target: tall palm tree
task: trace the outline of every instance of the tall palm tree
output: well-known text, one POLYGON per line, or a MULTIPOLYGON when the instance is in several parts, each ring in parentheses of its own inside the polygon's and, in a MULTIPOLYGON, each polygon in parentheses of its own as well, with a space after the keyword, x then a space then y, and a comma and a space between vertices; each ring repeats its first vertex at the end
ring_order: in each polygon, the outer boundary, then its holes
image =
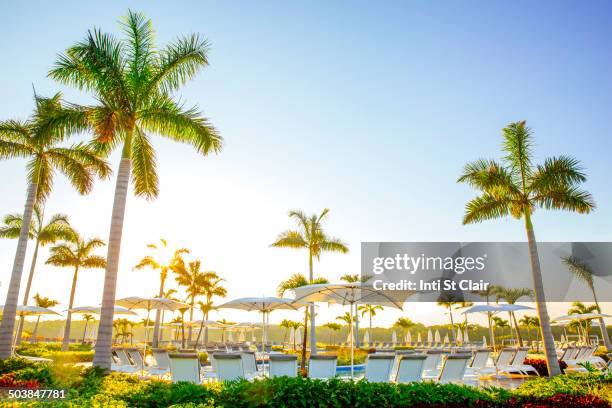
POLYGON ((577 159, 566 156, 547 158, 542 165, 534 165, 532 150, 533 142, 532 133, 524 121, 509 124, 503 131, 504 140, 503 149, 505 155, 500 163, 494 160, 480 160, 467 164, 458 182, 466 182, 483 193, 467 204, 463 224, 469 224, 504 217, 508 215, 524 220, 530 253, 536 303, 539 317, 549 375, 553 376, 561 374, 556 354, 546 302, 536 240, 532 220, 533 211, 538 208, 565 210, 586 214, 594 209, 595 205, 590 194, 578 186, 587 179, 577 159))
POLYGON ((83 314, 82 317, 85 322, 85 324, 83 332, 82 343, 86 343, 85 342, 87 331, 88 325, 90 321, 95 321, 95 319, 93 315, 89 314, 83 314))
MULTIPOLYGON (((187 295, 187 299, 189 306, 189 317, 190 321, 193 321, 193 314, 196 301, 196 297, 200 296, 205 294, 205 285, 212 275, 217 276, 216 272, 210 271, 201 271, 201 261, 198 260, 190 262, 187 264, 181 259, 173 265, 172 269, 175 274, 175 280, 180 286, 184 286, 187 295)), ((192 340, 192 327, 190 324, 188 331, 188 337, 190 343, 192 340)))
POLYGON ((75 110, 62 104, 61 94, 57 93, 51 99, 35 95, 35 107, 32 115, 27 121, 9 120, 0 122, 0 160, 15 158, 26 158, 28 188, 22 219, 22 227, 19 235, 0 331, 0 359, 11 357, 17 305, 29 234, 35 205, 43 206, 52 189, 54 175, 57 170, 66 176, 79 193, 85 194, 91 191, 96 177, 107 178, 111 172, 106 162, 98 157, 91 148, 82 144, 75 144, 68 146, 62 146, 62 142, 70 135, 82 129, 82 122, 75 113, 75 110))
MULTIPOLYGON (((596 304, 590 305, 586 305, 581 302, 573 302, 572 307, 568 310, 568 314, 588 314, 598 312, 598 307, 596 304)), ((591 319, 586 319, 582 320, 578 320, 577 324, 579 328, 583 331, 586 343, 588 344, 590 343, 589 334, 589 330, 591 323, 591 319)))
MULTIPOLYGON (((515 304, 520 298, 525 297, 533 298, 533 290, 526 288, 508 288, 497 285, 494 285, 494 291, 497 301, 502 300, 509 304, 515 304)), ((509 311, 510 321, 514 327, 518 342, 520 347, 524 346, 523 345, 522 338, 514 311, 509 311)))
MULTIPOLYGON (((314 278, 311 276, 310 280, 301 274, 293 274, 288 280, 282 281, 279 285, 277 290, 278 296, 282 297, 287 291, 295 290, 296 288, 312 284, 328 283, 327 279, 323 278, 314 278)), ((308 317, 311 316, 311 323, 314 320, 308 310, 310 308, 305 308, 304 319, 304 330, 302 342, 302 349, 301 370, 304 371, 305 369, 306 353, 307 339, 308 317)), ((316 348, 316 342, 311 338, 311 354, 316 348)), ((311 311, 315 308, 312 306, 311 311)))
POLYGON ((84 239, 74 230, 71 240, 51 247, 50 252, 50 257, 47 259, 46 264, 61 267, 70 267, 74 268, 67 315, 62 346, 62 351, 67 351, 69 346, 71 322, 73 304, 77 284, 78 272, 83 269, 102 268, 106 268, 106 261, 104 257, 93 254, 94 250, 105 245, 104 241, 98 238, 88 239, 84 239))
POLYGON ((209 313, 216 308, 214 305, 213 300, 215 296, 223 298, 227 295, 227 291, 225 287, 222 286, 223 279, 219 277, 216 273, 211 271, 211 272, 206 273, 202 288, 203 294, 205 297, 206 301, 199 304, 201 312, 203 313, 203 320, 196 341, 196 346, 203 330, 204 330, 204 339, 203 337, 204 344, 208 344, 208 326, 203 324, 209 317, 209 313))
MULTIPOLYGON (((48 308, 53 307, 59 304, 59 301, 50 299, 51 298, 40 296, 37 292, 33 297, 36 306, 41 307, 48 308)), ((32 338, 34 342, 37 342, 37 335, 39 324, 40 318, 40 314, 37 318, 34 329, 32 333, 32 338)))
POLYGON ((366 305, 359 306, 358 309, 361 313, 362 317, 364 317, 367 313, 369 316, 369 331, 370 341, 372 341, 372 321, 374 316, 376 316, 376 312, 380 310, 384 310, 383 306, 378 305, 364 304, 366 305))
MULTIPOLYGON (((598 302, 593 279, 593 272, 590 267, 576 258, 571 256, 563 258, 563 261, 567 266, 571 273, 588 286, 592 293, 596 307, 597 313, 602 313, 598 302)), ((612 350, 612 347, 605 323, 603 318, 599 318, 599 324, 604 344, 607 350, 612 350)))
MULTIPOLYGON (((49 245, 61 240, 69 239, 72 230, 71 229, 66 215, 58 214, 53 215, 48 223, 44 224, 43 217, 44 219, 43 211, 39 206, 35 206, 29 234, 29 239, 35 240, 35 245, 33 253, 23 299, 23 305, 27 305, 29 301, 31 287, 36 265, 38 255, 39 247, 49 245)), ((4 217, 4 225, 0 227, 0 238, 5 238, 18 239, 23 225, 23 214, 9 214, 4 217)), ((20 316, 15 342, 16 345, 20 345, 24 323, 24 316, 20 316)))
MULTIPOLYGON (((339 279, 343 281, 349 283, 353 283, 360 282, 368 280, 367 279, 360 277, 359 274, 344 274, 339 279)), ((354 333, 359 333, 359 303, 355 301, 354 308, 354 333)), ((359 348, 360 344, 360 339, 358 334, 355 340, 355 347, 359 348)))
MULTIPOLYGON (((323 327, 327 327, 330 331, 330 344, 335 345, 336 336, 336 332, 340 330, 341 329, 341 325, 337 323, 333 322, 329 322, 323 325, 323 327)), ((295 350, 295 346, 294 344, 294 348, 295 350)))
POLYGON ((187 108, 173 95, 203 68, 208 65, 206 40, 195 34, 177 39, 161 50, 156 47, 152 22, 142 14, 129 11, 121 23, 124 38, 120 40, 97 29, 89 30, 84 40, 75 44, 59 56, 48 76, 60 82, 88 92, 100 103, 94 106, 82 107, 81 111, 95 137, 92 143, 104 154, 121 147, 121 160, 118 171, 111 222, 104 290, 94 365, 109 369, 111 364, 112 325, 120 248, 129 180, 133 180, 135 195, 155 199, 159 192, 155 153, 150 136, 154 134, 191 145, 202 155, 220 151, 223 140, 205 117, 195 108, 187 108))
MULTIPOLYGON (((319 215, 315 214, 308 216, 303 212, 299 210, 291 210, 288 215, 297 222, 298 230, 289 230, 282 232, 271 246, 281 248, 308 249, 309 271, 309 277, 310 283, 314 283, 314 260, 320 260, 320 257, 323 252, 333 252, 348 253, 349 250, 346 244, 336 238, 328 237, 323 228, 323 224, 330 210, 326 208, 319 215)), ((311 353, 316 354, 316 332, 314 304, 310 306, 311 311, 310 315, 311 321, 311 353)))
MULTIPOLYGON (((155 270, 159 270, 160 276, 160 284, 158 297, 163 297, 165 282, 168 276, 168 272, 173 264, 180 260, 182 255, 190 251, 184 247, 173 251, 169 248, 166 240, 161 237, 159 244, 150 243, 146 246, 152 251, 152 254, 144 256, 138 264, 134 266, 133 270, 141 270, 147 268, 155 270)), ((158 308, 156 311, 152 343, 153 348, 158 346, 159 338, 161 312, 158 308)))

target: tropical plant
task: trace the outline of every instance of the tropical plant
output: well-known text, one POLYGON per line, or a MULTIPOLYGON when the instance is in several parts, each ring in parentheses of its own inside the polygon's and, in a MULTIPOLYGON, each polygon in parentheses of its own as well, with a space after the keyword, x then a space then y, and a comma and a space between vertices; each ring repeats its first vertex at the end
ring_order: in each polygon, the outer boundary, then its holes
MULTIPOLYGON (((36 306, 46 308, 50 308, 55 306, 59 304, 59 301, 50 299, 49 297, 42 297, 38 293, 33 296, 36 306)), ((34 342, 37 342, 37 336, 40 318, 40 315, 38 315, 32 334, 31 338, 32 338, 34 342)))
POLYGON ((123 344, 127 343, 128 338, 132 343, 133 339, 133 335, 132 328, 134 324, 133 322, 125 318, 117 319, 113 322, 113 327, 115 331, 115 338, 121 338, 123 344))
MULTIPOLYGON (((141 270, 145 268, 149 268, 154 270, 158 270, 160 275, 160 283, 158 297, 163 297, 165 282, 168 276, 168 272, 173 264, 180 260, 183 254, 189 253, 189 249, 181 248, 173 251, 169 248, 166 240, 161 238, 158 244, 148 244, 147 246, 152 252, 152 254, 144 256, 137 265, 132 269, 137 270, 141 270)), ((157 347, 159 340, 160 324, 162 311, 158 309, 156 311, 154 328, 152 342, 152 347, 157 347)))
MULTIPOLYGON (((162 341, 163 339, 163 328, 164 322, 165 310, 162 310, 161 314, 159 330, 158 343, 162 341)), ((163 298, 170 299, 174 300, 174 294, 177 292, 176 289, 169 289, 165 291, 163 291, 161 297, 163 298)))
POLYGON ((228 294, 226 288, 222 286, 223 279, 218 276, 215 272, 210 271, 205 274, 205 278, 202 284, 202 293, 205 298, 205 302, 199 302, 199 307, 203 315, 203 320, 198 333, 198 337, 196 339, 196 346, 198 343, 203 330, 204 332, 204 337, 203 338, 204 344, 208 344, 208 327, 205 323, 208 319, 211 311, 216 309, 213 302, 214 297, 224 297, 228 294))
POLYGON ((179 38, 161 50, 156 47, 152 22, 142 14, 129 11, 121 23, 125 38, 121 40, 96 28, 87 32, 86 38, 66 50, 57 60, 48 76, 63 84, 87 91, 98 101, 98 105, 81 107, 81 121, 85 121, 94 134, 93 144, 103 155, 121 147, 121 160, 118 171, 112 215, 102 305, 94 365, 109 369, 111 362, 111 330, 121 239, 129 181, 132 177, 135 195, 155 199, 159 192, 155 155, 150 136, 154 134, 166 137, 174 141, 188 144, 204 155, 221 150, 222 140, 211 124, 194 108, 186 108, 173 95, 208 64, 208 43, 198 35, 179 38))
MULTIPOLYGON (((314 260, 320 260, 320 257, 323 252, 331 252, 348 253, 349 249, 340 239, 329 237, 323 229, 323 224, 330 210, 326 208, 319 215, 315 214, 308 216, 303 212, 299 210, 293 210, 289 212, 288 216, 296 221, 298 228, 297 230, 288 230, 281 233, 270 246, 280 248, 305 249, 308 251, 309 269, 309 282, 314 284, 314 260)), ((316 328, 314 304, 310 306, 311 311, 310 315, 312 352, 316 355, 316 328)), ((304 338, 307 338, 306 332, 308 327, 304 327, 304 338)))
MULTIPOLYGON (((533 290, 526 288, 508 288, 496 285, 494 287, 494 293, 497 301, 502 300, 509 304, 515 304, 520 298, 525 297, 533 298, 533 290)), ((522 338, 514 311, 508 311, 510 320, 513 324, 519 345, 521 348, 523 345, 522 338)))
MULTIPOLYGON (((44 224, 44 212, 38 205, 34 207, 34 212, 28 238, 34 240, 35 244, 24 294, 23 301, 23 305, 28 305, 32 283, 38 255, 39 248, 69 238, 72 231, 69 224, 67 216, 62 214, 56 214, 52 216, 47 224, 44 224)), ((4 225, 0 227, 0 238, 18 239, 23 225, 23 214, 9 214, 4 217, 4 225)), ((24 316, 20 316, 15 340, 15 344, 19 345, 21 341, 21 335, 24 324, 24 316)))
MULTIPOLYGON (((328 283, 327 279, 323 278, 319 278, 313 279, 313 276, 309 281, 303 274, 293 274, 289 279, 281 282, 277 289, 278 296, 282 297, 286 292, 304 286, 311 284, 315 284, 328 283)), ((304 317, 304 330, 302 342, 302 353, 301 368, 303 372, 305 369, 306 351, 307 341, 307 337, 308 317, 311 317, 311 324, 314 320, 314 319, 309 312, 308 308, 305 308, 304 317)), ((316 344, 312 338, 311 339, 311 344, 316 344)))
MULTIPOLYGON (((573 302, 572 307, 568 310, 568 314, 589 314, 594 313, 599 311, 597 304, 590 305, 586 305, 581 302, 573 302)), ((577 326, 583 334, 585 343, 590 344, 589 335, 589 330, 591 323, 592 319, 583 319, 575 321, 577 326)))
POLYGON ((370 341, 372 341, 373 340, 372 335, 372 321, 374 316, 376 316, 376 312, 380 310, 381 311, 385 309, 382 306, 378 305, 365 304, 358 307, 358 311, 361 311, 361 316, 364 317, 367 313, 369 316, 369 333, 370 341))
MULTIPOLYGON (((490 299, 494 294, 494 289, 495 291, 494 285, 487 285, 484 290, 472 291, 471 293, 485 299, 487 305, 491 304, 490 303, 490 299)), ((489 340, 490 344, 495 345, 495 341, 492 320, 492 312, 488 310, 487 314, 488 322, 489 336, 489 340)))
POLYGON ((532 220, 532 214, 536 208, 566 210, 585 214, 593 210, 595 205, 590 194, 578 186, 587 179, 577 159, 566 156, 547 158, 542 165, 534 165, 532 149, 533 143, 532 133, 524 121, 509 124, 503 131, 504 140, 503 149, 505 155, 501 162, 483 159, 467 164, 457 182, 464 182, 481 191, 481 195, 473 199, 467 204, 463 224, 469 224, 511 215, 515 218, 524 220, 530 254, 536 303, 541 325, 542 336, 549 373, 552 377, 561 373, 557 359, 545 298, 536 240, 532 220))
MULTIPOLYGON (((212 275, 217 276, 216 272, 208 271, 204 272, 200 270, 201 266, 201 262, 198 260, 190 262, 187 264, 180 258, 172 267, 172 269, 175 274, 175 280, 180 286, 184 286, 187 296, 186 300, 189 305, 189 317, 190 321, 193 321, 193 314, 196 301, 196 297, 200 296, 205 294, 204 286, 212 275)), ((191 343, 192 337, 192 327, 190 324, 188 331, 188 338, 191 343)))
POLYGON ((330 330, 330 344, 334 345, 336 341, 336 333, 340 330, 342 326, 340 324, 333 322, 329 322, 325 324, 322 326, 330 330))
POLYGON ((457 333, 456 335, 454 320, 452 311, 453 307, 457 306, 462 304, 463 302, 456 299, 454 295, 448 292, 442 292, 437 302, 438 305, 444 307, 448 310, 450 321, 450 328, 451 334, 453 338, 453 342, 456 343, 457 341, 457 333))
POLYGON ((411 327, 412 327, 416 324, 410 319, 405 317, 399 317, 394 323, 392 327, 399 329, 402 331, 403 335, 405 335, 411 327))
POLYGON ((505 336, 504 335, 504 329, 508 327, 509 327, 509 322, 506 320, 497 316, 493 316, 492 319, 495 328, 500 328, 501 330, 501 337, 505 336))
POLYGON ((89 314, 83 314, 82 317, 85 322, 84 328, 83 332, 82 343, 85 343, 86 336, 89 322, 91 321, 95 321, 95 319, 93 315, 89 314))
POLYGON ((346 313, 337 316, 335 320, 339 320, 345 322, 347 326, 351 327, 350 326, 352 319, 350 312, 344 312, 346 313))
POLYGON ((98 157, 91 148, 82 144, 74 144, 66 147, 61 145, 68 136, 82 129, 80 121, 75 118, 75 111, 71 108, 64 106, 61 101, 61 94, 57 93, 51 99, 35 95, 35 108, 32 116, 27 121, 9 120, 0 122, 0 160, 15 158, 26 158, 28 188, 14 261, 3 311, 0 335, 0 359, 10 358, 12 351, 16 312, 28 241, 35 205, 43 206, 52 189, 55 171, 58 171, 65 175, 79 193, 85 194, 91 191, 95 177, 107 178, 111 172, 106 162, 98 157))
POLYGON ((67 315, 62 346, 62 351, 67 351, 69 346, 72 311, 77 282, 78 272, 83 269, 102 268, 106 268, 106 261, 104 257, 91 253, 96 249, 104 246, 106 244, 101 239, 95 238, 86 240, 73 230, 73 234, 70 240, 54 246, 50 250, 50 257, 47 259, 46 264, 61 267, 70 267, 74 268, 67 315))
MULTIPOLYGON (((597 313, 602 314, 598 301, 593 278, 594 274, 590 267, 586 263, 582 262, 577 258, 572 256, 561 258, 567 266, 570 272, 577 278, 588 286, 592 293, 597 313)), ((599 320, 599 324, 604 344, 607 350, 612 350, 612 346, 604 319, 600 317, 599 320)))
POLYGON ((283 341, 283 342, 287 341, 287 338, 289 331, 293 326, 293 324, 294 322, 287 319, 284 319, 279 323, 279 327, 284 328, 283 341))
POLYGON ((539 326, 539 321, 538 317, 525 315, 519 320, 519 324, 526 328, 527 332, 528 340, 531 341, 531 329, 536 328, 539 326))

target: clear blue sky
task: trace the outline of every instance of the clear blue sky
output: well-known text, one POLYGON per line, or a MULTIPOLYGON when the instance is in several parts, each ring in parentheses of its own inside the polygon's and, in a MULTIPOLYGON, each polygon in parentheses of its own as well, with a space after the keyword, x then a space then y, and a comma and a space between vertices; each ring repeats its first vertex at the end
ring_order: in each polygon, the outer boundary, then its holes
MULTIPOLYGON (((144 245, 162 235, 181 246, 189 246, 208 268, 226 277, 231 296, 272 294, 277 283, 290 273, 306 271, 306 255, 267 247, 278 232, 291 226, 285 212, 297 207, 309 212, 331 207, 329 232, 349 242, 352 255, 325 255, 316 270, 334 280, 344 273, 359 271, 359 242, 364 241, 524 240, 521 224, 512 220, 465 227, 460 224, 464 203, 475 194, 468 187, 454 183, 465 161, 499 154, 501 128, 511 121, 526 119, 535 132, 537 158, 568 153, 580 158, 590 178, 586 186, 593 194, 599 208, 591 216, 538 212, 534 222, 539 240, 611 240, 612 223, 610 176, 612 77, 612 5, 608 2, 531 1, 505 2, 327 2, 122 2, 86 3, 76 2, 23 2, 3 5, 0 48, 0 118, 25 118, 31 110, 32 83, 42 95, 63 90, 68 100, 85 103, 88 99, 76 91, 62 88, 45 77, 56 55, 95 26, 118 33, 117 20, 130 7, 151 17, 162 45, 179 34, 200 33, 211 41, 210 66, 181 92, 183 100, 199 106, 227 139, 224 151, 217 157, 202 160, 187 147, 156 139, 162 194, 154 204, 132 198, 128 202, 118 295, 133 295, 137 283, 153 293, 158 282, 154 275, 130 270, 144 252, 144 245)), ((107 238, 114 180, 98 184, 92 196, 81 198, 59 176, 47 212, 68 212, 76 226, 86 234, 107 238)), ((0 162, 0 214, 22 210, 25 187, 23 161, 0 162)), ((33 289, 66 300, 70 272, 42 267, 33 289)), ((81 276, 76 303, 99 303, 103 271, 94 271, 81 276)), ((0 279, 4 296, 16 243, 0 241, 0 279)))

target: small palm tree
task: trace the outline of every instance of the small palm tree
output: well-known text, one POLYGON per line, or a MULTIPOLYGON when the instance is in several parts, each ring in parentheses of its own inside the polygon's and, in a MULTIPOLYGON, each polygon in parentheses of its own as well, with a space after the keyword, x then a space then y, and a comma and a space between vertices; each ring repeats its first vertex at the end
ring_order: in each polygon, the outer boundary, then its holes
MULTIPOLYGON (((289 279, 280 283, 277 289, 278 296, 281 297, 288 291, 311 284, 329 283, 325 278, 307 279, 303 274, 293 274, 289 279)), ((302 353, 301 368, 303 372, 305 369, 306 352, 307 340, 308 317, 311 317, 311 324, 314 319, 306 308, 304 316, 304 330, 302 342, 302 353)), ((311 339, 311 344, 316 344, 312 338, 311 339)))
MULTIPOLYGON (((568 314, 589 314, 594 313, 599 311, 597 304, 590 305, 586 305, 581 302, 573 302, 572 307, 568 310, 568 314)), ((588 344, 590 343, 589 334, 589 329, 591 325, 591 319, 584 319, 582 320, 578 320, 578 327, 583 331, 586 343, 588 344)))
POLYGON ((95 321, 95 319, 93 315, 89 314, 83 314, 82 317, 85 322, 85 324, 83 332, 82 343, 85 343, 85 340, 87 332, 88 325, 90 321, 95 321))
POLYGON ((59 267, 73 267, 74 271, 71 289, 66 322, 62 347, 62 351, 67 351, 69 345, 71 321, 73 304, 77 283, 79 269, 106 268, 106 261, 104 257, 91 253, 97 248, 103 247, 106 244, 101 239, 96 238, 85 240, 74 230, 72 239, 61 244, 54 246, 50 249, 50 256, 45 263, 47 264, 59 267))
POLYGON ((8 120, 0 122, 0 160, 15 158, 28 158, 27 168, 28 189, 17 246, 1 323, 0 340, 0 359, 10 358, 12 351, 16 312, 28 241, 35 205, 42 206, 52 190, 54 175, 57 170, 66 176, 79 193, 85 194, 91 191, 96 177, 105 178, 109 176, 110 169, 105 161, 99 158, 92 149, 82 144, 74 144, 68 147, 60 145, 72 133, 82 130, 82 123, 74 119, 74 110, 61 104, 61 93, 46 99, 35 94, 35 107, 33 115, 26 121, 8 120))
POLYGON ((349 327, 350 329, 350 326, 352 318, 350 313, 349 312, 345 312, 345 313, 336 317, 336 320, 339 320, 345 322, 349 327))
POLYGON ((208 326, 203 323, 208 320, 210 312, 215 309, 213 301, 214 297, 219 297, 224 298, 227 294, 226 288, 222 286, 223 279, 219 277, 216 273, 211 271, 211 272, 206 273, 204 281, 202 285, 202 290, 206 300, 204 303, 200 302, 200 310, 202 311, 204 319, 200 327, 196 341, 196 346, 198 343, 203 329, 204 331, 204 344, 208 344, 208 326))
MULTIPOLYGON (((34 213, 29 234, 29 238, 35 241, 34 251, 33 253, 23 299, 23 305, 27 305, 29 301, 30 293, 38 255, 39 247, 43 247, 61 240, 69 239, 72 231, 69 224, 67 216, 62 214, 54 214, 46 225, 43 220, 43 210, 38 206, 34 206, 34 213)), ((4 225, 0 227, 0 238, 18 239, 23 225, 23 214, 9 214, 4 217, 4 225)), ((15 344, 19 345, 21 341, 21 335, 24 324, 24 316, 21 315, 16 334, 15 344)))
POLYGON ((104 155, 120 147, 121 156, 116 185, 108 251, 108 265, 105 277, 99 335, 96 344, 94 365, 108 369, 111 363, 111 341, 110 330, 113 319, 113 309, 125 208, 130 176, 133 180, 135 195, 155 199, 159 192, 155 155, 150 135, 160 135, 174 141, 191 145, 202 155, 220 151, 222 140, 212 125, 194 108, 187 108, 174 96, 181 87, 207 65, 208 43, 198 35, 179 38, 161 50, 156 47, 153 24, 142 14, 129 11, 121 23, 125 38, 120 40, 97 29, 88 31, 85 39, 69 48, 58 58, 49 76, 63 84, 87 91, 98 101, 98 105, 82 107, 82 118, 94 134, 94 143, 104 155))
POLYGON ((293 321, 287 320, 288 319, 284 319, 279 323, 279 327, 284 328, 283 342, 287 341, 287 336, 292 326, 293 328, 293 321))
MULTIPOLYGON (((533 298, 533 290, 526 288, 508 288, 500 286, 494 285, 494 291, 497 301, 502 300, 509 304, 515 304, 520 298, 525 297, 533 298)), ((514 323, 513 324, 518 341, 521 348, 523 345, 522 339, 518 325, 516 317, 514 312, 510 311, 509 312, 510 321, 514 323)))
POLYGON ((453 307, 457 306, 462 304, 464 302, 455 299, 454 295, 447 292, 443 292, 440 296, 437 302, 438 305, 447 308, 448 310, 450 321, 450 328, 451 334, 453 338, 453 342, 457 343, 457 335, 455 331, 455 327, 453 315, 452 311, 453 307))
POLYGON ((370 341, 372 341, 372 321, 374 316, 376 316, 376 312, 380 310, 384 310, 383 306, 378 305, 364 304, 366 305, 359 306, 358 309, 361 313, 362 317, 364 317, 367 313, 369 316, 369 329, 370 341))
MULTIPOLYGON (((494 285, 488 285, 486 289, 478 291, 472 291, 471 293, 485 299, 487 305, 491 304, 490 303, 490 298, 494 296, 494 289, 495 291, 494 285)), ((489 339, 490 343, 494 346, 495 344, 493 327, 492 320, 492 312, 488 310, 487 315, 488 319, 489 339)))
MULTIPOLYGON (((210 271, 200 271, 201 266, 201 262, 198 260, 190 262, 187 264, 180 258, 172 267, 172 269, 175 274, 175 280, 180 286, 184 286, 187 296, 187 301, 189 305, 189 318, 191 322, 193 319, 193 314, 196 301, 196 297, 206 294, 205 287, 206 283, 210 278, 210 276, 217 276, 216 272, 210 271)), ((188 337, 190 343, 192 339, 192 327, 190 324, 188 332, 188 337)))
MULTIPOLYGON (((59 304, 58 300, 53 300, 47 297, 43 297, 36 293, 33 298, 35 302, 36 306, 40 307, 49 308, 53 307, 59 304)), ((31 338, 32 338, 34 342, 37 342, 37 335, 40 318, 40 314, 37 318, 32 334, 31 338)))
POLYGON ((587 214, 595 208, 591 195, 578 187, 587 179, 577 159, 566 156, 562 156, 546 159, 542 165, 534 165, 532 150, 533 142, 532 133, 524 121, 509 124, 503 131, 504 142, 503 149, 505 155, 502 161, 482 160, 467 164, 458 182, 466 182, 483 193, 467 203, 463 224, 469 224, 511 215, 515 218, 524 220, 531 259, 536 304, 541 323, 541 328, 548 370, 551 376, 562 374, 558 362, 547 309, 536 241, 532 220, 532 214, 536 208, 564 210, 587 214))
MULTIPOLYGON (((144 256, 137 265, 132 269, 139 270, 146 268, 160 271, 160 278, 159 297, 163 297, 165 283, 171 266, 179 260, 183 254, 189 253, 189 249, 181 248, 173 251, 169 248, 166 240, 161 238, 159 244, 148 244, 147 246, 152 252, 152 254, 144 256)), ((162 312, 157 308, 156 313, 154 329, 152 341, 152 346, 157 347, 159 342, 160 320, 162 312)))
POLYGON ((403 317, 399 317, 394 323, 392 327, 396 328, 401 330, 403 335, 407 333, 409 329, 415 325, 414 321, 413 323, 409 318, 403 317))
MULTIPOLYGON (((158 343, 162 341, 163 333, 163 328, 165 312, 163 309, 161 313, 160 323, 158 331, 159 335, 158 338, 158 343)), ((162 291, 161 297, 163 298, 170 299, 174 299, 174 294, 177 292, 176 289, 169 289, 163 292, 162 291)))
POLYGON ((508 321, 496 316, 495 315, 492 319, 494 323, 494 327, 496 328, 500 328, 501 330, 501 337, 505 336, 504 335, 504 329, 508 327, 509 327, 509 325, 508 321))
POLYGON ((336 337, 336 333, 340 330, 342 326, 340 324, 333 322, 329 322, 325 324, 322 326, 330 330, 330 344, 335 345, 336 337))
MULTIPOLYGON (((567 266, 571 273, 588 286, 592 293, 595 304, 596 305, 597 313, 602 313, 597 299, 593 277, 594 275, 589 266, 579 260, 575 257, 570 256, 563 258, 563 261, 567 266)), ((599 318, 599 324, 604 344, 607 350, 611 350, 612 348, 606 325, 603 318, 599 318)))
MULTIPOLYGON (((289 212, 289 217, 295 220, 298 226, 298 230, 288 230, 283 232, 278 236, 276 241, 271 244, 272 247, 282 248, 305 249, 308 251, 309 268, 309 282, 314 284, 314 260, 320 260, 320 257, 323 252, 331 252, 348 253, 349 250, 346 244, 337 238, 328 237, 323 228, 323 224, 330 210, 326 208, 319 215, 315 214, 308 216, 303 212, 299 210, 293 210, 289 212)), ((310 308, 311 328, 311 345, 312 353, 316 355, 316 327, 314 305, 313 303, 310 308)), ((307 329, 305 326, 305 333, 307 329)))

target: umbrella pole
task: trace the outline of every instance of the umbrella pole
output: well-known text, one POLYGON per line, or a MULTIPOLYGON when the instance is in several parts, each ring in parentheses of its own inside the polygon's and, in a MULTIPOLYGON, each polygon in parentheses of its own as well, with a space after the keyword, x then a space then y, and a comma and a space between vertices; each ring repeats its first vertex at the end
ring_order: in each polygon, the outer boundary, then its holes
POLYGON ((147 317, 145 323, 145 337, 143 355, 141 371, 145 372, 144 371, 144 365, 146 357, 146 353, 148 337, 148 329, 147 327, 149 323, 150 313, 150 308, 148 308, 147 311, 147 317))
POLYGON ((351 379, 354 379, 354 335, 353 314, 353 305, 351 305, 350 308, 350 332, 351 340, 350 338, 351 348, 351 379))

